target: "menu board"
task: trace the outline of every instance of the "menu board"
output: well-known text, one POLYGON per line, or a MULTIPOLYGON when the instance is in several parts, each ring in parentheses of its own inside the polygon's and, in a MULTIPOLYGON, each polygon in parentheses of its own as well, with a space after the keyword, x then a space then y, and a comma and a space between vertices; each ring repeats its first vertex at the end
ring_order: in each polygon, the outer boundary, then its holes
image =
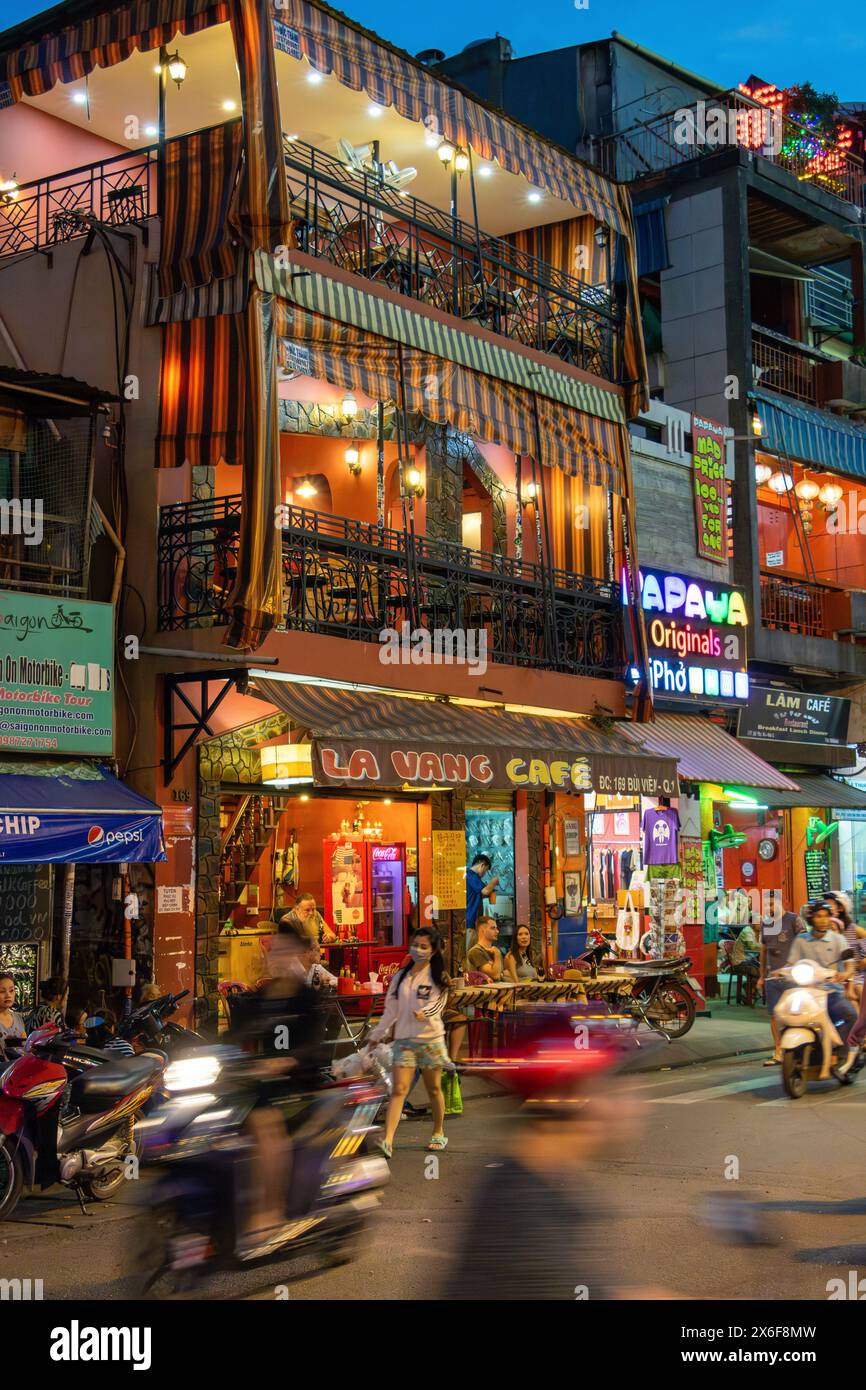
POLYGON ((804 852, 807 888, 808 895, 810 900, 823 898, 830 889, 830 867, 828 850, 823 846, 816 846, 804 852))
POLYGON ((694 415, 692 421, 693 475, 696 527, 696 547, 698 556, 725 566, 728 561, 727 489, 725 475, 725 441, 724 426, 694 415))
POLYGON ((0 942, 37 942, 50 940, 52 921, 53 885, 53 870, 51 865, 39 865, 0 863, 0 942))
POLYGON ((703 924, 704 878, 704 862, 702 841, 698 838, 681 836, 679 843, 680 866, 683 890, 686 896, 687 913, 683 921, 693 924, 703 924))
POLYGON ((432 890, 437 912, 466 909, 466 838, 463 830, 433 830, 432 835, 433 858, 432 871, 432 890))

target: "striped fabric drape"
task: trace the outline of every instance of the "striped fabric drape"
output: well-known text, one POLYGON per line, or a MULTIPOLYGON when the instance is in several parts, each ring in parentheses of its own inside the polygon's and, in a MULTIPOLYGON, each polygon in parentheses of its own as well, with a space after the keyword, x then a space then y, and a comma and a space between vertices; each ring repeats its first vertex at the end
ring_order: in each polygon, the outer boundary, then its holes
POLYGON ((244 316, 227 315, 166 324, 163 331, 159 408, 159 431, 156 447, 156 466, 177 467, 188 461, 194 465, 214 465, 222 459, 230 463, 240 463, 243 457, 244 391, 243 364, 244 316))
POLYGON ((232 276, 236 259, 228 218, 241 158, 242 127, 239 120, 200 131, 166 144, 162 193, 162 226, 158 282, 161 296, 167 297, 184 290, 206 286, 214 280, 232 276))
MULTIPOLYGON (((536 452, 532 393, 417 350, 404 347, 402 351, 406 409, 491 442, 502 444, 516 454, 534 456, 536 452)), ((276 332, 304 351, 310 375, 381 400, 400 400, 399 345, 350 325, 342 324, 276 299, 276 332)), ((623 453, 629 446, 626 426, 581 412, 538 395, 537 402, 542 448, 541 463, 581 477, 588 483, 619 493, 623 486, 623 453)))
MULTIPOLYGON (((237 579, 229 601, 233 616, 226 639, 229 646, 255 649, 282 616, 282 570, 281 537, 274 518, 280 501, 280 466, 277 387, 277 353, 272 298, 253 286, 246 309, 243 362, 243 397, 251 406, 244 411, 242 510, 237 579)), ((239 74, 242 108, 244 158, 230 219, 249 253, 271 252, 288 241, 289 222, 288 195, 284 173, 282 135, 276 77, 272 15, 269 0, 230 0, 230 18, 239 74)))
POLYGON ((621 498, 603 488, 587 482, 580 476, 565 474, 560 469, 552 469, 548 475, 551 499, 553 562, 559 568, 578 573, 613 579, 618 576, 622 562, 621 525, 621 498))
POLYGON ((627 189, 618 186, 615 190, 620 205, 622 220, 627 230, 616 238, 616 248, 597 245, 595 234, 598 225, 592 217, 586 216, 514 233, 507 238, 519 251, 536 256, 561 271, 589 285, 599 285, 607 289, 612 279, 615 265, 621 267, 626 293, 626 308, 618 375, 624 387, 627 417, 632 418, 648 405, 647 368, 637 288, 637 263, 630 196, 627 189))
POLYGON ((620 376, 625 392, 627 413, 630 419, 649 406, 648 369, 643 335, 638 288, 637 262, 630 193, 626 187, 617 185, 616 192, 624 228, 620 243, 625 273, 626 298, 620 376))
POLYGON ((305 56, 318 72, 334 75, 342 85, 367 94, 377 104, 393 108, 405 118, 424 124, 428 130, 471 148, 482 159, 495 161, 509 172, 523 176, 537 186, 589 213, 605 224, 622 231, 622 212, 612 183, 606 177, 509 118, 491 110, 423 67, 409 56, 325 6, 306 0, 280 0, 276 27, 277 43, 296 55, 305 56))
POLYGON ((97 67, 107 67, 123 61, 136 51, 146 52, 170 42, 177 33, 191 34, 228 20, 228 0, 132 0, 126 4, 87 18, 38 41, 0 56, 0 82, 7 83, 13 101, 46 93, 57 83, 75 81, 87 75, 97 67))

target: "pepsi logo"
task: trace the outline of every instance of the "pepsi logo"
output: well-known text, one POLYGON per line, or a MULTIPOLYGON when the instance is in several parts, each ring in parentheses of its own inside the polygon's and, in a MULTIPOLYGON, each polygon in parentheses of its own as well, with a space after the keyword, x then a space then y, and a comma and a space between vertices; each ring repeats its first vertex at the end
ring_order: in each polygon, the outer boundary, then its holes
POLYGON ((104 838, 104 832, 101 826, 92 826, 88 832, 87 840, 88 844, 97 844, 104 838))

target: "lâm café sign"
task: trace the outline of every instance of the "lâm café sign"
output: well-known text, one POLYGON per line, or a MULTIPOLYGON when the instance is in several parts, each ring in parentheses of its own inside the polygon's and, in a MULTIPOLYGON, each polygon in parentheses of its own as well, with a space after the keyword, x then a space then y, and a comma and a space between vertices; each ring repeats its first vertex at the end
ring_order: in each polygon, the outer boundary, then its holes
POLYGON ((675 760, 647 755, 624 756, 545 751, 541 754, 506 746, 464 749, 371 739, 314 739, 312 749, 314 781, 319 785, 341 787, 419 788, 518 789, 541 788, 577 793, 590 792, 653 797, 679 794, 675 760))

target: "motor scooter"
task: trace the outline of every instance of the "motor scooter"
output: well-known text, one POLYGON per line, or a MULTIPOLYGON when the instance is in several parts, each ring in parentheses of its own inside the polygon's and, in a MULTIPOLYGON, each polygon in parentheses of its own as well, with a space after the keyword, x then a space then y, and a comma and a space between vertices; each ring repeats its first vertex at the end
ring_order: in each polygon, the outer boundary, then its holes
POLYGON ((165 1059, 153 1055, 125 1058, 75 1045, 52 1024, 31 1034, 16 1057, 0 1076, 0 1220, 10 1218, 25 1188, 46 1188, 58 1182, 74 1189, 83 1211, 85 1196, 93 1200, 107 1200, 116 1194, 125 1179, 127 1159, 139 1156, 135 1120, 158 1085, 165 1059))
MULTIPOLYGON (((775 977, 784 980, 787 986, 774 1009, 774 1017, 779 1027, 782 1056, 782 1080, 785 1091, 793 1099, 802 1098, 810 1081, 836 1079, 841 1086, 851 1084, 855 1078, 853 1073, 840 1073, 839 1069, 847 1057, 846 1037, 850 1027, 848 1021, 834 1016, 838 994, 826 987, 837 972, 836 967, 825 967, 812 960, 802 959, 773 973, 775 977)), ((839 963, 853 958, 853 951, 843 952, 839 963)))

